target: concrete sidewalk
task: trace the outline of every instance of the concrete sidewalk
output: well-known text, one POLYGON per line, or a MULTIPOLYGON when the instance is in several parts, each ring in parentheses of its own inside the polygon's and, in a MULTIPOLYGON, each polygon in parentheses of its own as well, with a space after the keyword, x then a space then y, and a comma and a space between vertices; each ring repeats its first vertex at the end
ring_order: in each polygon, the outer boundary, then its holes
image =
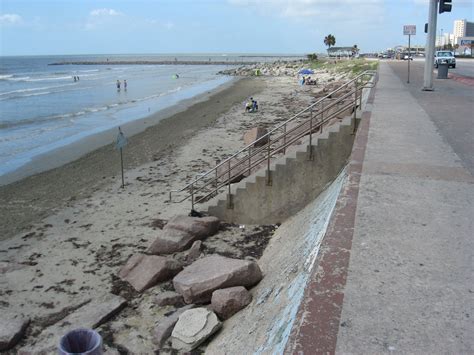
MULTIPOLYGON (((286 349, 288 353, 316 354, 321 353, 344 353, 367 354, 396 352, 403 353, 431 354, 450 353, 455 354, 474 353, 474 223, 474 178, 453 149, 441 135, 428 114, 387 64, 382 62, 379 71, 380 75, 370 111, 365 113, 357 135, 349 168, 348 183, 339 199, 321 250, 312 279, 305 292, 305 299, 300 307, 298 319, 286 349)), ((444 110, 451 102, 437 102, 444 110)), ((456 108, 453 104, 452 111, 455 120, 456 108)), ((458 90, 465 90, 461 83, 458 90)), ((473 105, 468 100, 465 105, 473 105)))

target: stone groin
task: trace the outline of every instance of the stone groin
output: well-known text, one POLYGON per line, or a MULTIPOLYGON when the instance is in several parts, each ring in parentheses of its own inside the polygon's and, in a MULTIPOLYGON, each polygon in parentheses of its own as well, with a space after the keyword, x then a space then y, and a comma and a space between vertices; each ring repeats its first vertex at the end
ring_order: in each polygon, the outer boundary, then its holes
POLYGON ((170 61, 73 61, 55 62, 47 65, 254 65, 259 62, 241 61, 176 61, 172 60, 170 61))

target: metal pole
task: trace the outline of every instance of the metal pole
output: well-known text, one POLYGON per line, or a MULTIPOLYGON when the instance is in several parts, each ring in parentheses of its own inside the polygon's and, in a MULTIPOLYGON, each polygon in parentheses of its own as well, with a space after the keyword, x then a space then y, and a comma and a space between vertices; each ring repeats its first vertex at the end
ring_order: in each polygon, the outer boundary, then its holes
POLYGON ((313 152, 312 145, 312 123, 313 115, 313 111, 311 108, 310 113, 310 123, 309 140, 309 160, 312 160, 312 150, 313 152))
POLYGON ((411 54, 410 50, 411 42, 411 36, 409 33, 408 38, 408 74, 407 83, 410 83, 410 64, 411 54))
POLYGON ((230 159, 228 162, 228 194, 231 195, 231 166, 230 159))
POLYGON ((251 173, 251 147, 249 147, 249 151, 248 158, 249 162, 248 163, 248 174, 250 177, 251 173))
POLYGON ((424 79, 423 91, 433 91, 433 75, 434 53, 436 32, 437 12, 437 0, 430 0, 429 7, 428 32, 426 44, 425 49, 425 56, 424 79))
POLYGON ((123 161, 123 157, 122 148, 120 148, 120 152, 121 164, 121 170, 122 182, 122 186, 120 187, 124 188, 124 174, 123 161))
POLYGON ((286 122, 284 125, 284 141, 283 154, 286 154, 286 130, 287 132, 286 122))
POLYGON ((271 185, 270 168, 270 154, 271 144, 270 135, 268 138, 268 143, 267 160, 267 185, 271 185))
POLYGON ((191 186, 191 202, 192 206, 191 210, 194 210, 194 183, 192 183, 191 186))
POLYGON ((357 97, 358 99, 357 92, 358 89, 357 84, 357 80, 354 82, 355 86, 355 92, 353 114, 353 133, 351 134, 355 134, 356 130, 356 126, 357 110, 357 97))
POLYGON ((324 98, 321 102, 321 126, 320 131, 322 134, 323 130, 324 114, 324 98))

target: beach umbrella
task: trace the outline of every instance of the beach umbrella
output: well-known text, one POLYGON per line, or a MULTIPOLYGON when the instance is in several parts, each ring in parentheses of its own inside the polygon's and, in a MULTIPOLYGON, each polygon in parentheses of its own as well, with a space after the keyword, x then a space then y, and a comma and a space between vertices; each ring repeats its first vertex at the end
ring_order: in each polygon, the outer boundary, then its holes
POLYGON ((314 71, 310 69, 303 69, 299 71, 299 74, 307 75, 310 74, 314 74, 314 71))

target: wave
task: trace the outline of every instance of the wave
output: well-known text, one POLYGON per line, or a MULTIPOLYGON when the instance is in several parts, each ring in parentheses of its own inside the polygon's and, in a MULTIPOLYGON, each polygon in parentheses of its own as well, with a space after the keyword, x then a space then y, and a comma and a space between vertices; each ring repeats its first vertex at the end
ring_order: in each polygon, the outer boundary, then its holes
POLYGON ((71 83, 73 84, 65 84, 61 85, 49 86, 34 88, 20 89, 7 92, 0 93, 0 96, 2 96, 19 93, 29 92, 33 91, 46 90, 53 89, 70 86, 75 84, 71 83))
POLYGON ((0 75, 0 80, 5 80, 10 78, 14 76, 12 75, 0 75))
POLYGON ((50 94, 52 92, 47 91, 45 92, 34 93, 22 95, 20 96, 23 97, 37 96, 50 94))

